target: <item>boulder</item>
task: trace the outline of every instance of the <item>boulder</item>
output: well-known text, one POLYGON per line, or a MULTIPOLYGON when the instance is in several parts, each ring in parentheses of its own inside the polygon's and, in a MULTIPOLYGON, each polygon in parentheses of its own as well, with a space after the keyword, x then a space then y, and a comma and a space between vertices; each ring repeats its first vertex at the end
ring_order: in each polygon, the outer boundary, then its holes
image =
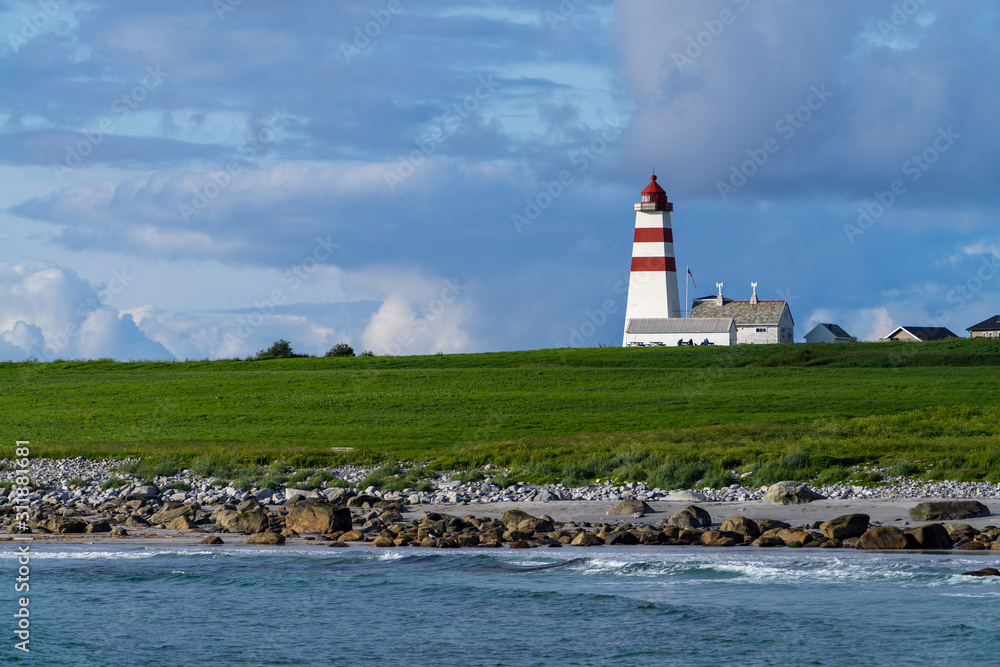
POLYGON ((903 531, 893 526, 876 526, 868 529, 858 540, 856 548, 861 549, 892 550, 907 548, 907 541, 903 531))
POLYGON ((236 511, 239 513, 244 513, 260 509, 262 507, 260 503, 254 498, 250 498, 239 503, 236 507, 236 511))
POLYGON ((963 539, 971 539, 978 535, 979 531, 970 525, 962 523, 946 524, 945 529, 951 538, 956 542, 963 539))
POLYGON ((346 504, 349 498, 353 496, 356 493, 352 489, 340 488, 335 487, 326 489, 323 493, 328 501, 333 504, 346 504))
POLYGON ((149 527, 151 524, 143 517, 139 513, 134 513, 125 520, 124 525, 128 527, 149 527))
POLYGON ((687 529, 707 527, 711 525, 712 521, 710 514, 704 509, 695 505, 691 505, 672 515, 668 520, 668 525, 677 527, 683 529, 687 529))
POLYGON ((704 545, 710 547, 733 547, 743 543, 742 535, 739 540, 734 539, 731 537, 723 536, 704 545))
POLYGON ((645 513, 654 511, 649 505, 642 501, 634 499, 625 499, 616 504, 607 511, 607 515, 621 515, 628 516, 632 518, 644 517, 645 513))
POLYGON ((219 545, 224 544, 223 540, 219 537, 214 535, 205 538, 199 542, 200 544, 213 545, 219 545))
POLYGON ((770 530, 777 528, 789 528, 791 527, 789 523, 771 519, 758 519, 754 521, 758 526, 762 534, 770 530))
POLYGON ((548 517, 535 517, 518 522, 516 529, 520 532, 536 533, 540 534, 554 531, 554 522, 548 517))
POLYGON ((62 517, 53 517, 39 524, 52 533, 59 534, 65 534, 84 533, 89 525, 82 519, 62 517))
POLYGON ((392 547, 396 546, 393 539, 388 537, 380 536, 371 542, 371 547, 385 548, 392 547))
POLYGON ((255 511, 240 513, 231 513, 225 512, 218 515, 217 522, 223 529, 227 530, 231 533, 252 534, 260 532, 269 527, 269 521, 267 513, 261 510, 253 510, 255 511))
POLYGON ((279 533, 268 531, 264 531, 253 534, 247 539, 246 544, 251 545, 283 545, 285 542, 285 537, 279 533))
POLYGON ((741 533, 723 530, 708 530, 701 534, 701 543, 706 546, 734 546, 745 541, 744 535, 741 533), (726 545, 719 542, 728 541, 726 545))
POLYGON ((911 520, 923 522, 928 521, 937 521, 956 520, 987 516, 991 514, 988 507, 977 501, 946 500, 948 501, 932 501, 920 503, 910 509, 908 513, 911 520))
POLYGON ((381 498, 374 496, 362 494, 349 498, 347 502, 347 507, 368 508, 374 507, 381 499, 381 498))
MULTIPOLYGON (((509 530, 513 530, 517 529, 520 523, 527 520, 535 519, 535 517, 519 509, 514 509, 503 512, 500 522, 509 530)), ((425 514, 425 520, 429 517, 435 513, 425 514)))
POLYGON ((954 541, 942 524, 930 524, 930 525, 918 527, 904 531, 908 541, 913 543, 908 545, 909 548, 920 549, 934 549, 947 550, 953 547, 954 541))
POLYGON ((983 577, 986 576, 1000 576, 1000 570, 991 567, 987 567, 980 570, 964 572, 961 574, 964 576, 983 577))
POLYGON ((743 516, 733 517, 722 522, 721 527, 721 531, 729 531, 741 534, 746 538, 746 541, 752 541, 761 535, 762 531, 756 522, 743 516))
POLYGON ((774 547, 785 546, 785 542, 780 538, 773 536, 761 536, 754 540, 751 544, 752 547, 774 547))
POLYGON ((129 496, 136 496, 150 498, 159 496, 160 490, 154 485, 146 485, 136 488, 129 496))
POLYGON ((590 547, 604 544, 604 541, 590 533, 582 532, 572 539, 571 544, 573 546, 590 547))
POLYGON ((687 490, 677 490, 672 492, 668 496, 668 498, 676 500, 683 500, 691 502, 704 502, 706 499, 704 495, 698 492, 687 490))
POLYGON ((349 531, 352 527, 351 511, 346 507, 342 506, 336 506, 326 503, 303 502, 292 507, 285 518, 286 527, 300 534, 309 533, 327 534, 337 531, 349 531))
POLYGON ((286 488, 284 494, 285 499, 283 503, 286 506, 293 505, 301 500, 306 498, 310 491, 308 490, 290 488, 286 488))
POLYGON ((166 528, 172 530, 189 530, 196 529, 199 527, 191 519, 186 516, 182 515, 173 519, 165 525, 166 528))
POLYGON ((782 505, 805 504, 824 497, 814 491, 804 484, 799 482, 791 481, 782 481, 770 486, 762 499, 773 504, 782 505))
POLYGON ((613 531, 604 538, 604 542, 609 545, 635 545, 639 543, 638 537, 632 532, 625 530, 620 530, 616 531, 613 531))
POLYGON ((807 531, 784 528, 774 530, 774 536, 784 541, 785 545, 789 546, 793 543, 797 543, 800 545, 808 544, 814 541, 813 535, 807 531))
POLYGON ((340 535, 338 539, 343 542, 356 541, 362 541, 364 537, 363 533, 357 530, 349 530, 340 535))
POLYGON ((197 512, 191 505, 184 505, 171 509, 162 509, 151 516, 149 520, 153 524, 168 524, 175 519, 179 517, 185 517, 193 521, 197 512))
POLYGON ((868 530, 870 519, 869 515, 863 514, 851 514, 847 515, 843 515, 829 521, 820 524, 819 529, 826 538, 842 540, 851 537, 860 537, 868 530))
POLYGON ((112 528, 109 522, 104 519, 98 519, 86 525, 85 532, 90 534, 97 533, 107 533, 111 532, 112 528))

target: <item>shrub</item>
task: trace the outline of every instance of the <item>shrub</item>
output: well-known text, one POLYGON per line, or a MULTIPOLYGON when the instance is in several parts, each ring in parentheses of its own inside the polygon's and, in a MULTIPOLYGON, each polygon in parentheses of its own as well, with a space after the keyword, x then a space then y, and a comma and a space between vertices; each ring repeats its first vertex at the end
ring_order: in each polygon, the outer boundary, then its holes
POLYGON ((346 343, 339 343, 332 348, 324 355, 327 357, 353 357, 355 354, 353 347, 346 343))
POLYGON ((369 350, 365 350, 358 356, 363 357, 374 357, 375 355, 373 351, 369 350))
POLYGON ((268 349, 259 351, 254 358, 257 360, 280 358, 291 358, 296 356, 293 351, 290 342, 284 339, 280 339, 272 344, 268 349))
POLYGON ((73 478, 67 481, 67 486, 72 487, 87 487, 87 482, 82 478, 78 476, 73 478))
POLYGON ((888 468, 887 475, 894 477, 910 477, 919 473, 922 472, 919 466, 907 461, 898 461, 888 468))
POLYGON ((319 488, 325 483, 332 481, 335 477, 329 471, 323 470, 319 470, 309 477, 307 484, 312 488, 319 488))
POLYGON ((229 457, 206 455, 208 456, 200 456, 191 467, 191 471, 196 474, 203 477, 215 477, 228 480, 237 476, 237 471, 244 467, 236 457, 229 457))
POLYGON ((486 476, 482 470, 476 469, 463 472, 460 472, 452 475, 452 480, 458 481, 465 483, 480 481, 484 480, 486 476))
POLYGON ((129 484, 130 482, 124 478, 116 477, 111 477, 104 482, 101 486, 102 490, 107 490, 111 488, 120 488, 129 484))
POLYGON ((848 469, 842 466, 834 466, 828 467, 821 471, 815 480, 816 483, 824 485, 841 483, 849 479, 850 473, 848 469))
POLYGON ((188 484, 183 482, 174 482, 164 486, 163 489, 172 490, 190 491, 192 487, 188 484))
POLYGON ((664 489, 693 488, 698 482, 711 474, 712 466, 705 460, 692 460, 683 462, 670 461, 656 468, 647 478, 647 484, 655 488, 664 489))
POLYGON ((854 482, 854 483, 863 485, 868 484, 874 484, 882 481, 883 477, 881 474, 873 471, 868 471, 864 472, 860 472, 855 474, 850 477, 850 481, 854 482))
POLYGON ((506 475, 497 475, 492 478, 492 482, 501 488, 505 489, 515 485, 517 482, 516 478, 506 475))
POLYGON ((139 461, 125 463, 118 466, 116 471, 131 474, 137 477, 151 480, 157 476, 166 477, 177 474, 183 467, 179 457, 162 455, 145 458, 139 461))

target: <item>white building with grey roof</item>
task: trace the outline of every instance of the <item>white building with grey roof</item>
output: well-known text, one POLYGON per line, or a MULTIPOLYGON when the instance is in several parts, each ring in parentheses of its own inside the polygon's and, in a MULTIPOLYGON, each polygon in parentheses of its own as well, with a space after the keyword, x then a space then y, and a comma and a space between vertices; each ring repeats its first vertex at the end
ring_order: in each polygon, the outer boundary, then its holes
POLYGON ((724 297, 722 293, 723 283, 717 283, 719 290, 718 295, 693 300, 689 318, 730 318, 734 320, 736 330, 737 344, 759 344, 794 343, 794 322, 787 302, 783 300, 758 300, 756 292, 756 283, 752 283, 753 293, 750 301, 737 301, 724 297))

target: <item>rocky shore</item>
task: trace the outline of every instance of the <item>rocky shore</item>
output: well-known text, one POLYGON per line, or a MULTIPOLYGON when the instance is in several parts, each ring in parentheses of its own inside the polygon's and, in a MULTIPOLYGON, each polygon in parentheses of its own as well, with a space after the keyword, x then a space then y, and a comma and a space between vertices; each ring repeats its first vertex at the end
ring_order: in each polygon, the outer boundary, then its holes
MULTIPOLYGON (((427 505, 424 499, 337 487, 311 489, 232 489, 182 473, 162 487, 135 481, 118 488, 100 488, 120 462, 75 460, 35 462, 32 474, 42 488, 28 497, 28 521, 17 522, 13 496, 4 488, 0 514, 0 529, 9 535, 29 534, 38 539, 68 539, 74 536, 115 539, 140 537, 169 538, 184 536, 203 544, 283 545, 289 540, 336 546, 358 543, 378 548, 419 547, 431 548, 492 547, 528 548, 574 546, 680 545, 773 547, 1000 551, 1000 529, 988 506, 975 498, 997 497, 993 485, 952 485, 968 494, 962 499, 936 500, 939 496, 916 492, 929 485, 900 486, 888 499, 830 497, 799 482, 784 482, 746 494, 725 495, 714 501, 701 491, 676 490, 663 500, 643 500, 637 485, 623 487, 589 486, 590 499, 572 500, 578 490, 568 490, 568 499, 539 499, 545 487, 520 488, 523 500, 514 494, 478 506, 482 512, 468 512, 472 500, 463 501, 457 485, 432 492, 452 505, 427 505), (850 511, 853 502, 872 507, 869 511, 850 511), (165 487, 186 484, 190 489, 165 487)), ((346 473, 363 479, 364 469, 351 469, 346 473)))

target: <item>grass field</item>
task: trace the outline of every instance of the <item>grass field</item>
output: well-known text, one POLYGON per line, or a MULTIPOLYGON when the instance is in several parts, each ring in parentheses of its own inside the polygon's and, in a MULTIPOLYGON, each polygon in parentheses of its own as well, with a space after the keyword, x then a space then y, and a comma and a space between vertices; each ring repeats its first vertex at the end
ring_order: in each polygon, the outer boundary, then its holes
POLYGON ((730 469, 752 472, 754 481, 821 476, 830 481, 847 478, 852 464, 880 464, 934 478, 1000 480, 1000 341, 955 340, 935 343, 653 348, 590 348, 482 354, 399 357, 275 359, 265 361, 0 363, 0 412, 8 441, 31 440, 33 456, 147 457, 167 468, 223 461, 262 465, 278 460, 300 466, 364 463, 423 462, 437 469, 475 469, 489 463, 510 468, 517 479, 574 483, 598 477, 649 481, 666 486, 728 483, 730 469))

